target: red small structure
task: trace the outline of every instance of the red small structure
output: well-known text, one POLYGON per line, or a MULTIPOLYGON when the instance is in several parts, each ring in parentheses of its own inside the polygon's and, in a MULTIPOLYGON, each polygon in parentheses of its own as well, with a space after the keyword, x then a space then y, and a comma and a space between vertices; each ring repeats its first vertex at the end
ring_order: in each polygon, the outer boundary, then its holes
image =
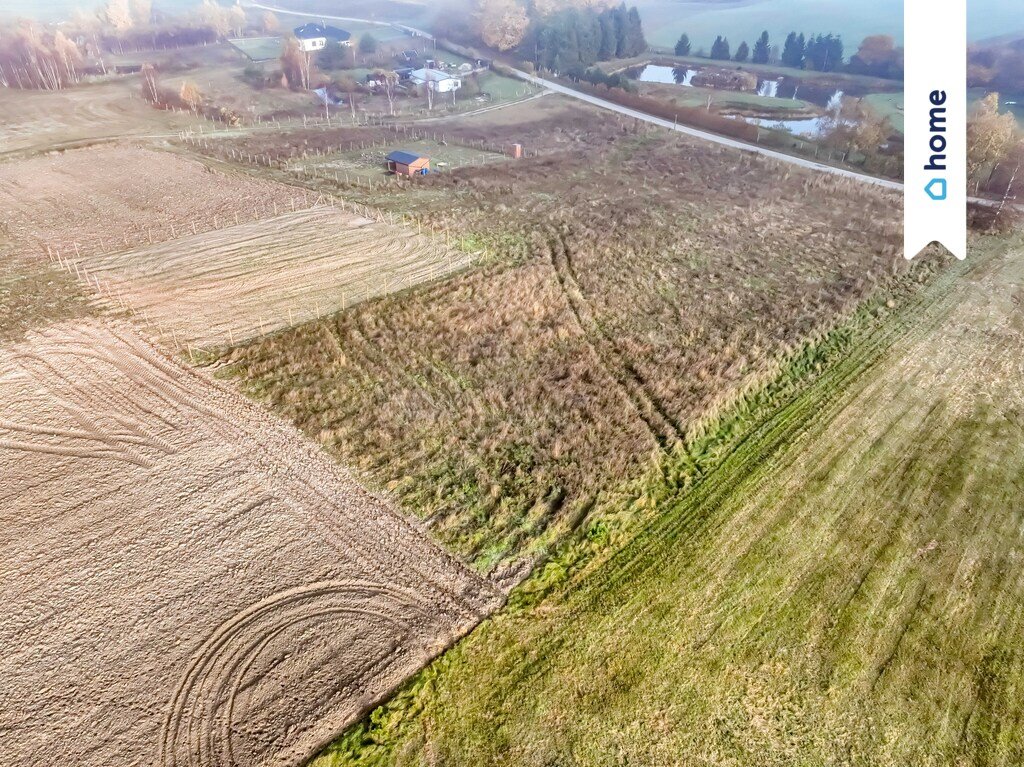
POLYGON ((410 176, 429 174, 430 162, 429 158, 418 155, 414 153, 402 150, 396 150, 387 155, 386 160, 388 170, 396 174, 410 176))

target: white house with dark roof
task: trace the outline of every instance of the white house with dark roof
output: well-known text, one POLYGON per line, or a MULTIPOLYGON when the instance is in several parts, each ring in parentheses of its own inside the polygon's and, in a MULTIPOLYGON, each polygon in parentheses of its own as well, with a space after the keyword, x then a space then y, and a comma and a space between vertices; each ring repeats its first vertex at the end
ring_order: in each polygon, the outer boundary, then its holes
POLYGON ((425 68, 412 71, 408 76, 409 80, 415 84, 420 85, 425 84, 432 91, 441 93, 452 92, 461 88, 462 84, 461 78, 438 70, 425 68))
POLYGON ((333 26, 320 23, 308 23, 294 29, 295 36, 298 40, 301 50, 305 52, 313 52, 325 49, 328 44, 351 45, 351 34, 347 31, 333 26))

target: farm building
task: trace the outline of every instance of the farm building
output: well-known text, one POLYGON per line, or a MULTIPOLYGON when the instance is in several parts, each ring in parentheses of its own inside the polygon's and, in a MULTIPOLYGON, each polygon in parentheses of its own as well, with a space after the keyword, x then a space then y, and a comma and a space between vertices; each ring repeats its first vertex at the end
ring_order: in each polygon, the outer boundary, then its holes
POLYGON ((387 155, 386 160, 388 170, 397 174, 410 176, 419 175, 426 175, 429 171, 429 166, 430 162, 429 158, 404 150, 396 150, 387 155))
POLYGON ((422 84, 426 84, 429 89, 435 92, 443 93, 455 91, 462 87, 462 82, 461 78, 433 69, 418 69, 410 73, 409 80, 417 85, 422 84))
POLYGON ((299 42, 301 50, 305 52, 311 52, 324 49, 328 43, 340 45, 351 45, 351 34, 343 29, 320 23, 308 23, 294 29, 294 33, 299 42))

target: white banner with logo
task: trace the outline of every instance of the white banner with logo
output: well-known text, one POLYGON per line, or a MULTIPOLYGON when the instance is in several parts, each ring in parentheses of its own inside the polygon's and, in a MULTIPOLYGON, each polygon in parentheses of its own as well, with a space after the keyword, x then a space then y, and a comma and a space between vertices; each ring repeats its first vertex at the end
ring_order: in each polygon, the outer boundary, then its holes
POLYGON ((939 242, 960 259, 966 258, 967 227, 966 216, 967 194, 966 163, 967 75, 967 0, 905 0, 905 86, 904 109, 905 131, 905 213, 904 254, 909 260, 932 242, 939 242))

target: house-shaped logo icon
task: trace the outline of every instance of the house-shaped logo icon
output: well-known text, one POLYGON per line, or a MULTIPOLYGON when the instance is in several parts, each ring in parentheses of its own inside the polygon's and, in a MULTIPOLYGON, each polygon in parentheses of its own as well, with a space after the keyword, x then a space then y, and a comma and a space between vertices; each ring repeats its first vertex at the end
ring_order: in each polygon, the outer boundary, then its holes
POLYGON ((935 178, 929 182, 925 189, 925 191, 932 200, 941 201, 947 199, 947 183, 945 179, 939 178, 935 178))

